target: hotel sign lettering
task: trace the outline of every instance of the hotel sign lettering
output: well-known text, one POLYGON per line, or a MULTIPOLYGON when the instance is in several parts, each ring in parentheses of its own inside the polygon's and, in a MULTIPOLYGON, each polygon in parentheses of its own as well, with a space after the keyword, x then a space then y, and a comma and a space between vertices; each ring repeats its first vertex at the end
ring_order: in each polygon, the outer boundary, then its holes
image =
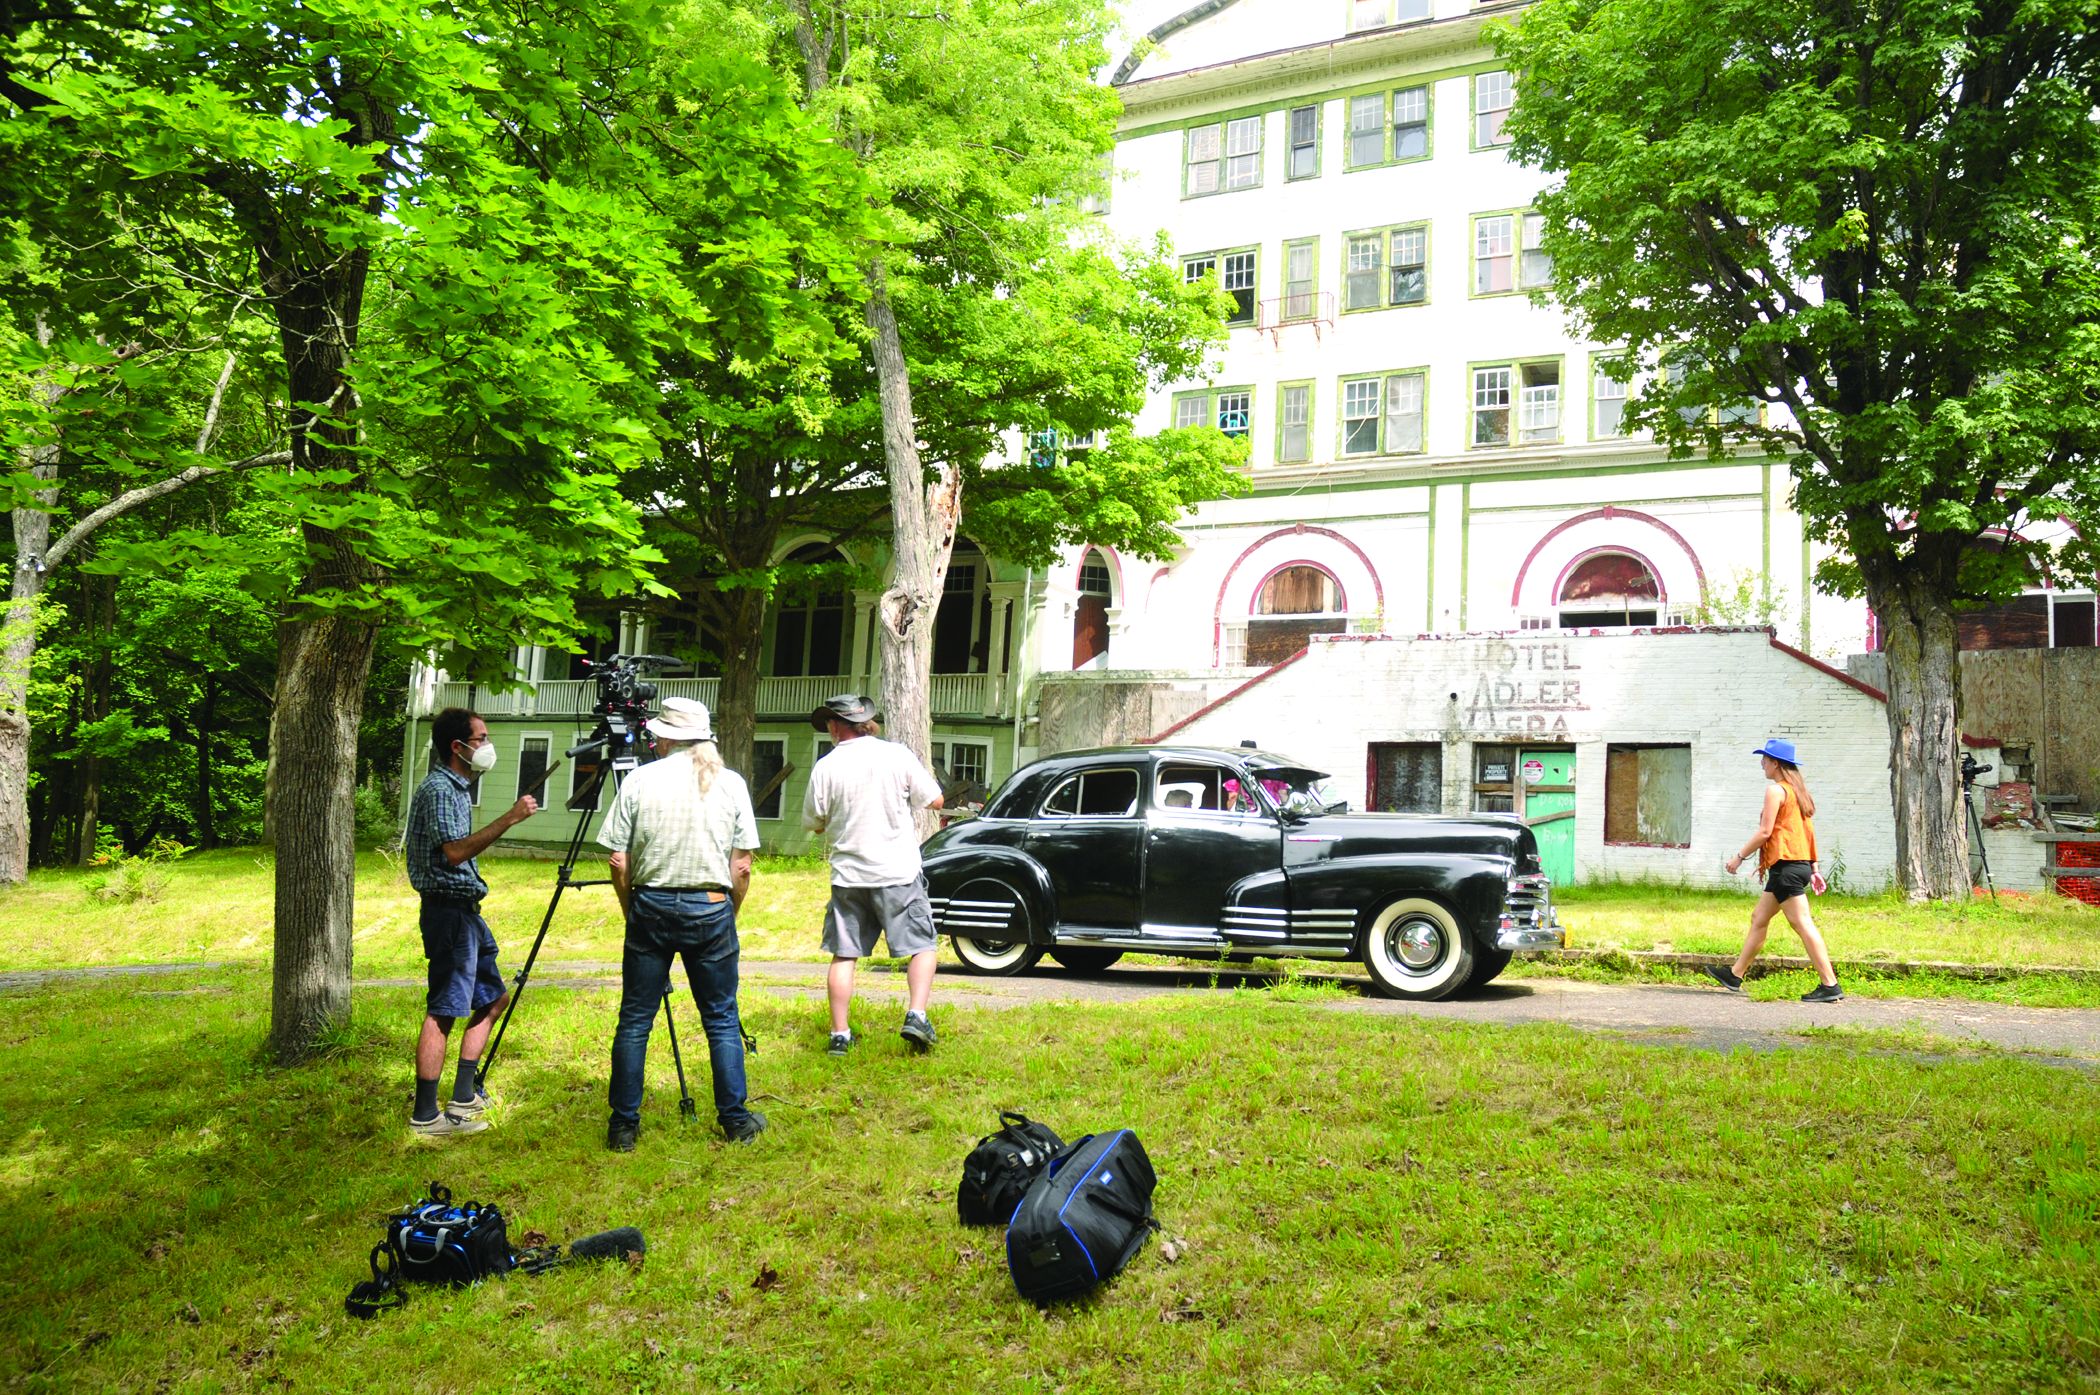
POLYGON ((1568 714, 1589 711, 1583 699, 1581 669, 1567 641, 1538 641, 1520 642, 1498 641, 1489 648, 1483 668, 1476 675, 1471 697, 1464 710, 1467 728, 1477 733, 1559 736, 1569 733, 1568 714))

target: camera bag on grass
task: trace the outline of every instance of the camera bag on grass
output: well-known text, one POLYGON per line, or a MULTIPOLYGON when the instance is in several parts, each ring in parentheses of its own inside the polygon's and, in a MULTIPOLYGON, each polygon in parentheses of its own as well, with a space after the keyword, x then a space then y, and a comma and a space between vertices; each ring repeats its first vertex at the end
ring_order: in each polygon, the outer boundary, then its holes
POLYGON ((1052 1129, 1013 1111, 1000 1111, 1000 1131, 980 1139, 965 1160, 957 1195, 958 1216, 964 1225, 1002 1224, 1011 1218, 1030 1185, 1045 1172, 1051 1159, 1066 1146, 1052 1129))
POLYGON ((1020 1295, 1037 1303, 1080 1295, 1118 1273, 1159 1225, 1153 1218, 1151 1201, 1157 1178, 1145 1150, 1133 1131, 1123 1129, 1081 1138, 1054 1157, 1044 1175, 1031 1185, 1008 1225, 1007 1250, 1010 1271, 1020 1295))
POLYGON ((454 1204, 449 1189, 433 1181, 428 1196, 388 1218, 387 1245, 394 1257, 399 1278, 407 1281, 462 1285, 507 1273, 516 1263, 507 1236, 505 1219, 497 1207, 470 1201, 463 1206, 454 1204))

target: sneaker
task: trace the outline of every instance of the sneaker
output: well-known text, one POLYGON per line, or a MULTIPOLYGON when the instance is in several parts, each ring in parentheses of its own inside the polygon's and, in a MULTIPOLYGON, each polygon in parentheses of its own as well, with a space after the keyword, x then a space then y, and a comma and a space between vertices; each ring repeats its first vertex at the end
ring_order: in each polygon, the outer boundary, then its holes
POLYGON ((849 1030, 843 1033, 835 1032, 830 1035, 826 1054, 837 1057, 843 1057, 858 1044, 858 1037, 849 1030))
POLYGON ((1743 981, 1728 965, 1709 964, 1701 966, 1704 972, 1714 979, 1724 988, 1732 992, 1743 993, 1743 981))
POLYGON ((447 1100, 443 1106, 444 1111, 452 1113, 464 1119, 477 1119, 491 1107, 492 1101, 486 1092, 477 1088, 473 1099, 469 1101, 447 1100))
POLYGON ((747 1118, 735 1127, 724 1125, 724 1133, 730 1143, 750 1143, 767 1128, 766 1116, 756 1110, 747 1110, 747 1118))
POLYGON ((412 1132, 419 1137, 441 1138, 484 1131, 490 1126, 484 1119, 465 1117, 449 1109, 441 1109, 432 1119, 425 1121, 411 1118, 410 1125, 412 1132))
POLYGON ((616 1119, 609 1122, 607 1136, 607 1147, 611 1152, 629 1153, 636 1150, 639 1122, 623 1122, 616 1119))
POLYGON ((1814 1003, 1827 1003, 1841 1001, 1845 995, 1837 983, 1818 986, 1802 996, 1800 1001, 1814 1003))
POLYGON ((931 1049, 936 1040, 936 1031, 924 1012, 907 1012, 899 1034, 917 1051, 923 1053, 931 1049))

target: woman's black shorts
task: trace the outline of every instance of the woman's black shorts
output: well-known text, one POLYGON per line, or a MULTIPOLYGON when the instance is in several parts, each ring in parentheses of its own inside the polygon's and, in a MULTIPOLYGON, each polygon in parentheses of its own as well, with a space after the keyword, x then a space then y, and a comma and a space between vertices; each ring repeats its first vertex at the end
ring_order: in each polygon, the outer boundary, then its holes
POLYGON ((1802 894, 1808 889, 1812 876, 1812 863, 1804 860, 1785 860, 1774 863, 1769 870, 1764 889, 1782 903, 1802 894))

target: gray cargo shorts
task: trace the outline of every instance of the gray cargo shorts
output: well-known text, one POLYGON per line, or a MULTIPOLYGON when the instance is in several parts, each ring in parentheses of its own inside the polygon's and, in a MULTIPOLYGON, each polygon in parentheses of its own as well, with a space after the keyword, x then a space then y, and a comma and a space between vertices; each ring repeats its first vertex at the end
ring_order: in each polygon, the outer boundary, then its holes
POLYGON ((937 948, 937 939, 924 876, 909 883, 870 887, 833 885, 824 923, 822 947, 835 957, 857 959, 872 955, 878 935, 886 937, 890 956, 902 958, 937 948))

